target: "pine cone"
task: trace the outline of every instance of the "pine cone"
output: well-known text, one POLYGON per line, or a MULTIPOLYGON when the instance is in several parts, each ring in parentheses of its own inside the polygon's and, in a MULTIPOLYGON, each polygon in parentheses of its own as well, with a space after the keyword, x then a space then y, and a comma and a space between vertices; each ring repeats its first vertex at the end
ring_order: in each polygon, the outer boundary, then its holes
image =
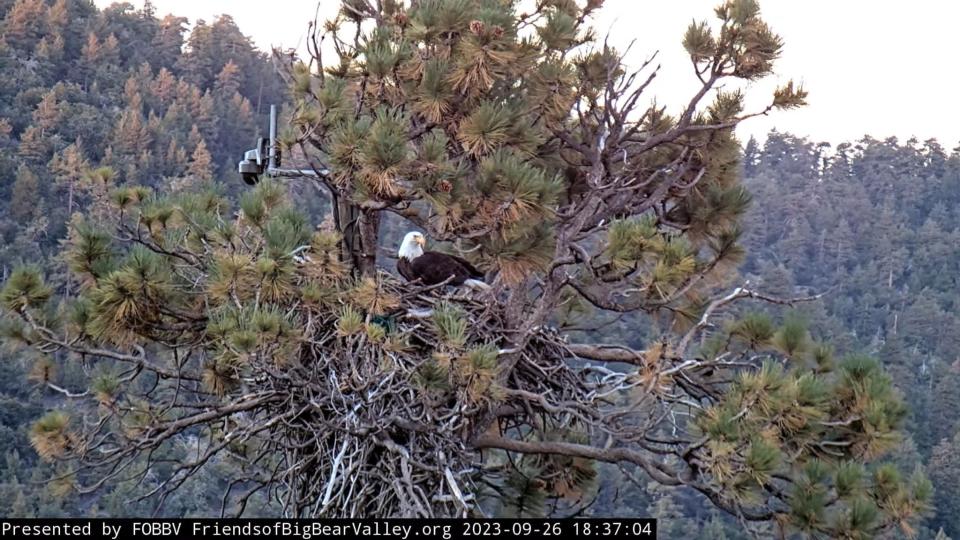
POLYGON ((477 35, 481 35, 485 30, 485 26, 483 22, 478 20, 472 20, 469 26, 471 32, 477 35))
POLYGON ((504 33, 504 29, 502 27, 498 26, 494 26, 492 30, 493 36, 496 38, 500 38, 502 37, 504 33))
POLYGON ((401 26, 406 26, 408 21, 408 17, 406 13, 402 12, 395 13, 394 19, 396 23, 401 26))
POLYGON ((448 193, 452 191, 453 187, 452 183, 448 180, 441 180, 438 184, 438 190, 445 193, 448 193))

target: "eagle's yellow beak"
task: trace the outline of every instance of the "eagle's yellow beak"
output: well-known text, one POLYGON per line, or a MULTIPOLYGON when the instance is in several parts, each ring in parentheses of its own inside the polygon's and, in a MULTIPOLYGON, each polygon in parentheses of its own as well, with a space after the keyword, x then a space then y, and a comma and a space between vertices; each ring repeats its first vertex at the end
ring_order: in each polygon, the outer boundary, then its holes
POLYGON ((424 236, 422 235, 417 235, 415 238, 416 243, 422 247, 426 245, 426 240, 424 236))

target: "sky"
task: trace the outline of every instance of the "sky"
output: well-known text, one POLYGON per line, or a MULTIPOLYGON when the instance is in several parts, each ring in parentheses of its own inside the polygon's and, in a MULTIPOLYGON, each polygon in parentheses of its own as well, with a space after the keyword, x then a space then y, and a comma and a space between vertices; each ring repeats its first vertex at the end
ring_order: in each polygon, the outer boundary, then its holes
MULTIPOLYGON (((761 139, 772 128, 830 143, 856 140, 867 134, 879 140, 893 135, 903 140, 937 138, 948 150, 960 144, 960 118, 956 83, 957 23, 960 19, 960 2, 943 0, 760 0, 763 17, 786 43, 774 77, 746 88, 750 106, 763 108, 776 85, 791 79, 801 83, 809 93, 808 107, 749 120, 738 128, 738 135, 745 140, 752 135, 761 139)), ((661 68, 649 95, 668 107, 679 108, 696 91, 698 83, 680 41, 690 20, 714 20, 712 10, 720 0, 607 0, 592 25, 601 36, 609 34, 611 43, 622 49, 632 42, 628 63, 637 67, 655 51, 661 68)), ((152 0, 160 16, 171 13, 188 18, 192 24, 198 19, 210 21, 223 12, 232 15, 242 31, 260 47, 304 48, 308 20, 312 20, 318 4, 316 0, 273 0, 264 3, 245 0, 152 0)), ((320 14, 334 15, 338 0, 321 0, 320 14)), ((101 7, 111 4, 112 0, 94 0, 101 7)), ((130 0, 139 9, 143 0, 130 0)))

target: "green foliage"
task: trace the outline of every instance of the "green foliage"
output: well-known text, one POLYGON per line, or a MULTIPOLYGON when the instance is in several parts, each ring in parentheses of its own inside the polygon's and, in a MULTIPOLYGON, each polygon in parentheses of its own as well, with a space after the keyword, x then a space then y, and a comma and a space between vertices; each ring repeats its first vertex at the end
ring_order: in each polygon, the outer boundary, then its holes
POLYGON ((806 323, 800 315, 792 313, 787 316, 782 325, 773 338, 773 344, 782 353, 790 357, 797 357, 807 350, 809 343, 809 338, 806 323))
POLYGON ((868 538, 872 535, 870 531, 878 517, 878 510, 875 504, 871 501, 862 497, 855 498, 851 505, 849 513, 845 521, 841 522, 837 528, 850 537, 855 538, 868 538))
POLYGON ((71 443, 72 437, 69 428, 71 421, 70 417, 65 411, 55 410, 47 413, 35 422, 30 429, 30 441, 40 457, 49 461, 64 454, 71 443))
POLYGON ((838 496, 845 498, 853 496, 858 496, 862 491, 866 474, 863 465, 859 463, 846 461, 841 463, 837 466, 835 474, 835 485, 838 496))
POLYGON ((705 263, 698 260, 696 246, 686 237, 657 229, 655 216, 645 216, 640 219, 617 221, 612 224, 608 233, 608 244, 607 253, 613 265, 620 269, 640 269, 634 281, 653 298, 669 298, 699 271, 705 271, 705 263))
POLYGON ((395 196, 401 191, 396 183, 396 177, 405 170, 411 151, 408 140, 407 127, 409 121, 403 114, 380 108, 373 119, 362 143, 359 147, 358 161, 362 183, 359 187, 362 191, 385 197, 395 196))
POLYGON ((357 334, 364 330, 364 322, 362 314, 351 306, 343 306, 337 323, 337 330, 340 335, 345 336, 349 336, 357 334))
MULTIPOLYGON (((930 483, 920 470, 907 482, 893 464, 881 463, 867 469, 864 465, 890 449, 898 439, 897 431, 904 421, 905 405, 876 360, 859 354, 846 357, 832 375, 822 369, 810 372, 800 360, 810 340, 806 325, 795 315, 789 315, 778 332, 767 315, 754 313, 745 315, 726 329, 730 336, 754 348, 767 342, 795 360, 786 364, 765 362, 760 370, 741 373, 721 403, 707 409, 694 420, 708 439, 711 456, 706 462, 715 477, 728 480, 731 496, 748 500, 755 489, 790 467, 800 471, 790 498, 790 525, 800 531, 833 530, 834 534, 872 537, 881 520, 881 512, 907 521, 925 513, 930 497, 930 483), (806 459, 791 453, 791 448, 803 448, 811 445, 819 448, 806 459), (731 450, 742 443, 746 446, 742 465, 731 459, 731 450), (841 503, 828 511, 831 493, 835 493, 841 503), (835 423, 827 421, 829 417, 850 419, 835 423)), ((830 363, 831 352, 822 346, 814 349, 813 355, 827 357, 813 363, 819 367, 830 363)))
POLYGON ((16 179, 13 185, 10 203, 10 210, 14 219, 20 221, 25 221, 31 219, 39 209, 38 205, 40 201, 41 189, 37 175, 25 166, 21 166, 16 175, 16 179))
POLYGON ((458 387, 462 388, 470 402, 488 404, 500 401, 503 396, 502 389, 497 386, 496 377, 498 373, 497 368, 498 349, 495 345, 485 344, 468 349, 464 355, 453 362, 455 382, 458 387))
POLYGON ((761 347, 771 342, 775 334, 775 328, 772 319, 767 315, 763 313, 749 313, 736 322, 731 332, 731 335, 745 342, 748 347, 753 348, 761 347))
POLYGON ((105 404, 113 402, 121 388, 121 380, 114 374, 105 372, 94 377, 91 382, 90 389, 95 395, 100 402, 105 404))
POLYGON ((806 105, 807 92, 800 86, 794 88, 794 83, 791 79, 786 85, 777 88, 774 94, 774 106, 780 109, 785 109, 798 108, 806 105))
POLYGON ((442 302, 435 307, 433 311, 432 318, 439 340, 444 344, 454 349, 458 349, 464 346, 466 342, 468 326, 469 323, 465 312, 458 305, 442 302))
POLYGON ((287 208, 270 219, 262 230, 267 246, 269 255, 274 258, 288 257, 296 248, 309 243, 311 232, 304 215, 287 208))
POLYGON ((713 37, 712 32, 706 21, 690 24, 683 39, 683 45, 687 52, 695 62, 701 62, 707 60, 712 57, 716 49, 716 42, 713 37))
POLYGON ((940 524, 946 531, 955 531, 960 524, 956 511, 960 506, 953 491, 960 478, 960 436, 956 436, 940 441, 932 450, 928 465, 930 478, 935 488, 933 500, 937 515, 935 523, 940 524))
POLYGON ((489 102, 485 102, 460 124, 458 134, 465 150, 476 156, 488 155, 505 143, 508 139, 512 125, 513 116, 507 107, 489 102))
POLYGON ((532 518, 544 516, 547 497, 542 480, 539 478, 541 470, 532 464, 526 464, 522 467, 514 469, 508 476, 503 491, 500 514, 510 518, 532 518))
POLYGON ((577 26, 574 17, 563 11, 558 9, 549 12, 544 25, 537 27, 538 36, 547 49, 560 50, 566 50, 576 42, 577 36, 577 26))
POLYGON ((752 197, 745 187, 740 185, 729 187, 714 185, 704 193, 703 199, 697 207, 693 215, 695 227, 719 226, 721 229, 733 227, 741 216, 746 212, 752 202, 752 197))
POLYGON ((449 370, 434 359, 432 358, 427 360, 418 368, 416 380, 419 386, 424 390, 430 392, 444 392, 450 389, 449 378, 449 370))
POLYGON ((88 328, 91 334, 114 343, 127 343, 133 332, 144 325, 148 325, 159 320, 162 306, 175 302, 175 293, 172 275, 168 266, 161 256, 143 246, 135 246, 128 252, 127 256, 117 269, 104 276, 89 292, 89 299, 93 307, 88 328))
POLYGON ((43 306, 50 298, 53 291, 44 281, 39 268, 35 267, 22 267, 14 270, 0 292, 0 301, 9 311, 18 312, 27 309, 35 309, 43 306))
POLYGON ((641 260, 648 250, 652 249, 655 244, 660 240, 660 236, 655 226, 655 219, 652 215, 636 220, 622 220, 614 222, 611 226, 608 235, 608 249, 614 261, 622 261, 622 264, 628 264, 634 261, 641 260))

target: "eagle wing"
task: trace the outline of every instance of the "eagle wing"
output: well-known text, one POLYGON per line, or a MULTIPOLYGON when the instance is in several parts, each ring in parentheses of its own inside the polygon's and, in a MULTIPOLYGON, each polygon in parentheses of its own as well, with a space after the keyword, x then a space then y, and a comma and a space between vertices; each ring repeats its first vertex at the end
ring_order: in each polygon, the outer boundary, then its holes
POLYGON ((403 277, 408 281, 413 281, 417 279, 417 277, 412 267, 412 263, 404 257, 400 257, 397 262, 396 266, 399 273, 403 277))
POLYGON ((413 278, 411 280, 419 279, 424 285, 434 285, 450 279, 449 283, 453 285, 462 285, 466 280, 474 277, 475 268, 456 257, 443 253, 427 251, 409 263, 409 267, 413 278))
POLYGON ((468 261, 461 257, 454 255, 450 254, 448 256, 460 263, 470 274, 472 278, 481 279, 485 277, 484 273, 480 271, 468 261))

